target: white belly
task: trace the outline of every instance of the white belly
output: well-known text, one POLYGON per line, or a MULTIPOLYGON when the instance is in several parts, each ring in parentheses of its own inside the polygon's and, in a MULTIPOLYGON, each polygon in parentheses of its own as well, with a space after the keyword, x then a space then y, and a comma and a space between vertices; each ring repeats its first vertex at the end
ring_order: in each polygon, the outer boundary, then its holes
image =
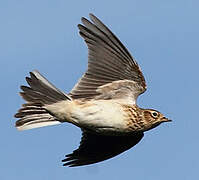
POLYGON ((96 101, 92 101, 85 104, 80 105, 76 105, 72 108, 71 109, 70 120, 80 127, 84 127, 92 130, 99 133, 103 133, 105 134, 113 132, 123 132, 127 130, 126 123, 124 119, 123 112, 123 111, 119 103, 113 101, 107 100, 100 100, 96 101))
POLYGON ((112 100, 96 100, 88 101, 84 103, 77 101, 79 100, 75 100, 73 101, 64 101, 56 103, 51 105, 47 105, 46 108, 47 109, 51 112, 59 119, 63 121, 69 122, 81 128, 84 128, 89 129, 98 133, 107 134, 128 133, 129 129, 126 124, 127 124, 125 118, 123 110, 119 102, 112 100))

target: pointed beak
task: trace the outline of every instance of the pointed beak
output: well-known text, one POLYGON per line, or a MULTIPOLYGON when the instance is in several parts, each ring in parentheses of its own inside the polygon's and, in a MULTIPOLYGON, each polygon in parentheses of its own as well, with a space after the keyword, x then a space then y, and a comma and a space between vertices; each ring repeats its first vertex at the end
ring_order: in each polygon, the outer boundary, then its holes
POLYGON ((173 121, 165 117, 163 117, 162 120, 162 122, 171 122, 173 121))

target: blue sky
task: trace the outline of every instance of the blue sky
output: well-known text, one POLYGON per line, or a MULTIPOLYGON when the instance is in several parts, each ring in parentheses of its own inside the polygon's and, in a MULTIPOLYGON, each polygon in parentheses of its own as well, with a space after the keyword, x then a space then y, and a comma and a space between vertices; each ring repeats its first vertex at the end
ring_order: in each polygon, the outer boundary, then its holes
POLYGON ((0 4, 0 68, 1 95, 0 158, 1 162, 0 169, 0 180, 11 180, 15 179, 26 180, 85 179, 90 180, 113 179, 160 180, 177 179, 185 180, 192 179, 198 179, 199 159, 198 129, 199 125, 198 114, 198 98, 199 86, 198 75, 199 57, 198 53, 199 37, 199 0, 173 0, 161 1, 157 0, 145 1, 136 0, 122 1, 92 1, 36 0, 32 1, 18 0, 2 0, 0 4), (37 69, 59 88, 68 93, 85 70, 87 65, 87 47, 78 33, 77 25, 82 16, 87 17, 91 11, 98 17, 116 34, 137 60, 146 78, 148 89, 138 100, 139 107, 148 108, 153 108, 160 111, 174 121, 170 123, 165 123, 153 130, 146 132, 143 140, 134 148, 114 158, 95 165, 75 168, 62 167, 61 161, 65 155, 73 151, 79 144, 81 133, 79 129, 69 124, 43 128, 20 132, 15 129, 14 124, 16 119, 12 117, 20 106, 24 102, 18 94, 20 85, 25 84, 25 76, 28 76, 28 72, 37 69))

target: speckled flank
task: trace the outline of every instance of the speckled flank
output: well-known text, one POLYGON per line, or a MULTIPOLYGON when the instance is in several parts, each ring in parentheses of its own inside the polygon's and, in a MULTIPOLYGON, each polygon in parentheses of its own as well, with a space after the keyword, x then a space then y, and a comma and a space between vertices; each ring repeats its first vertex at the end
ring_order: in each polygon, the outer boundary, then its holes
POLYGON ((134 131, 139 131, 143 129, 144 121, 143 123, 142 117, 140 113, 140 109, 135 105, 134 106, 126 105, 122 105, 123 110, 125 115, 126 124, 129 129, 129 130, 134 131))

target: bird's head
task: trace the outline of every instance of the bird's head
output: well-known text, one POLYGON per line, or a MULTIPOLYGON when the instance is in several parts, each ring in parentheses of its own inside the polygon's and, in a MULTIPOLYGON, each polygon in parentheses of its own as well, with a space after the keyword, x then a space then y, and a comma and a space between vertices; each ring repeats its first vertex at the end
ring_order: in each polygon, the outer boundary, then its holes
POLYGON ((169 119, 164 116, 164 115, 157 111, 152 109, 144 109, 143 112, 143 116, 144 124, 146 131, 156 127, 157 126, 164 122, 169 122, 173 121, 169 119))

